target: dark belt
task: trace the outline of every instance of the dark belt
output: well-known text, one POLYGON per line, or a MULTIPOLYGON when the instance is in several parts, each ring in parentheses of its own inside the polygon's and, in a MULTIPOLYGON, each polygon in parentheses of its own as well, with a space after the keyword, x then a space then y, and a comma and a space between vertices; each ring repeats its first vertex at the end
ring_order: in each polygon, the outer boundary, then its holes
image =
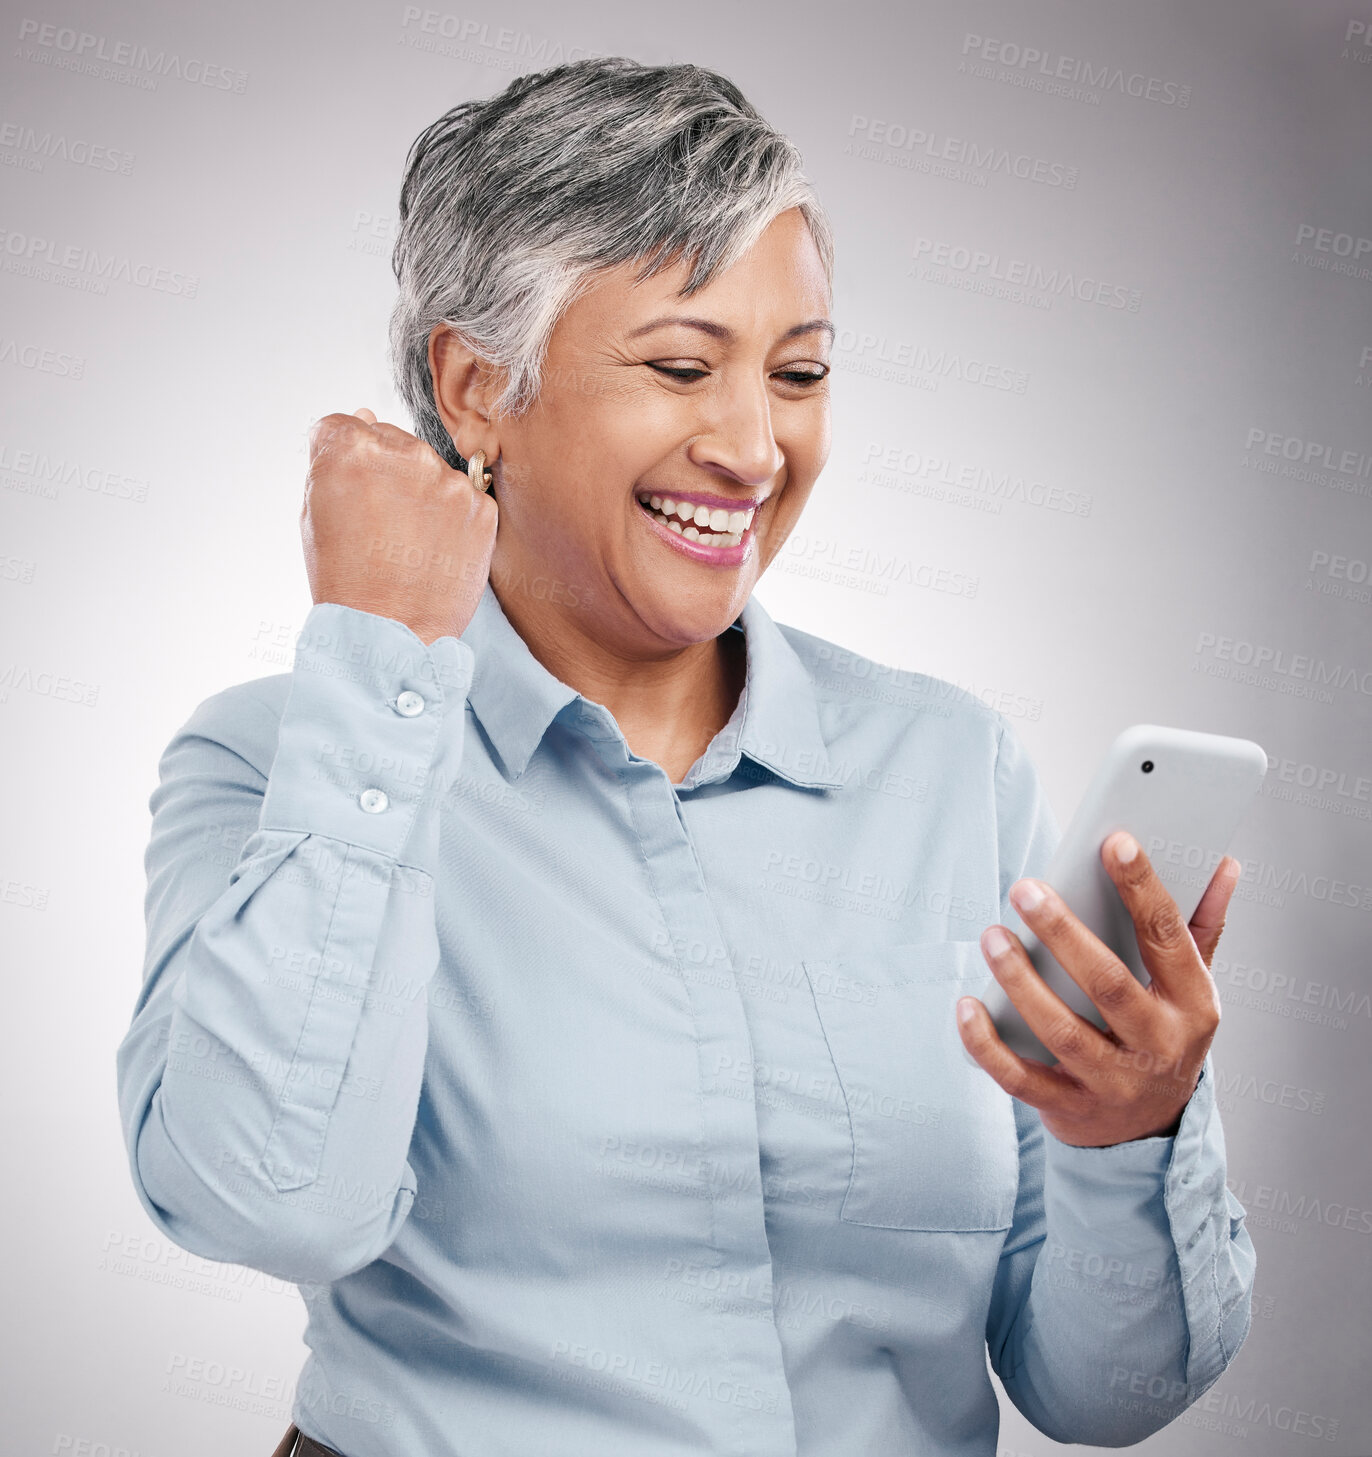
POLYGON ((272 1457, 343 1457, 335 1450, 317 1442, 303 1433, 292 1423, 272 1457))

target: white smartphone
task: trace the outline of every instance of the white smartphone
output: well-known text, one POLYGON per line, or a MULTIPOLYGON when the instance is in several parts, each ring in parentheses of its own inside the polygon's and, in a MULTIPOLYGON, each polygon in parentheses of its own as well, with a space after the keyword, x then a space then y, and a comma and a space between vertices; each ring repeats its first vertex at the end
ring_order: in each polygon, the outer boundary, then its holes
MULTIPOLYGON (((1125 829, 1136 837, 1185 920, 1189 920, 1258 792, 1267 769, 1267 753, 1252 740, 1141 723, 1126 729, 1114 740, 1089 785, 1042 878, 1057 891, 1071 911, 1127 965, 1144 987, 1152 980, 1141 958, 1130 915, 1101 859, 1101 844, 1115 830, 1125 829)), ((1104 1032, 1107 1023, 1085 992, 1017 916, 1013 925, 1040 976, 1062 1000, 1104 1032)), ((998 982, 993 981, 982 998, 1002 1039, 1015 1052, 1053 1065, 1059 1060, 1042 1044, 998 982)))

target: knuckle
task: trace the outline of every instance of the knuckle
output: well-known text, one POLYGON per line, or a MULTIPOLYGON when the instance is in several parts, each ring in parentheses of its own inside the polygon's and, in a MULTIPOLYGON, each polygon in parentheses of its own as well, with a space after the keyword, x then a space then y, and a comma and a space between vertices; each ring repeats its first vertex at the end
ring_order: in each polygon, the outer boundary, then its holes
POLYGON ((1055 1025, 1051 1044, 1056 1050, 1070 1058, 1080 1053, 1083 1047, 1084 1039, 1081 1027, 1076 1021, 1062 1018, 1055 1025))
POLYGON ((1092 999, 1102 1011, 1111 1010, 1121 1010, 1128 1004, 1133 990, 1133 978, 1113 961, 1103 964, 1097 969, 1093 982, 1092 999))
POLYGON ((1182 923, 1174 905, 1169 902, 1165 904, 1151 904, 1143 910, 1137 923, 1138 928, 1149 942, 1165 951, 1180 948, 1190 936, 1182 923))

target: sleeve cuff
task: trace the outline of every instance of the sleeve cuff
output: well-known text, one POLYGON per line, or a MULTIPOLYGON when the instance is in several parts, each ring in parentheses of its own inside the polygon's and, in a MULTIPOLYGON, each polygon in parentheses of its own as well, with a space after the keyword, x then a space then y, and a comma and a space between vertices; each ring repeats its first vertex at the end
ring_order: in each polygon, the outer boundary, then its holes
POLYGON ((1226 1187, 1227 1155, 1215 1093, 1215 1081, 1211 1055, 1207 1054, 1198 1083, 1184 1110, 1175 1136, 1146 1138, 1104 1147, 1081 1147, 1064 1144, 1044 1129, 1046 1169, 1058 1196, 1065 1195, 1088 1223, 1118 1215, 1125 1207, 1135 1207, 1166 1232, 1176 1256, 1178 1283, 1190 1338, 1186 1364, 1186 1385, 1197 1396, 1222 1373, 1243 1339, 1247 1326, 1243 1260, 1233 1257, 1231 1247, 1243 1227, 1244 1210, 1226 1187))
POLYGON ((1157 1135, 1104 1146, 1082 1146, 1065 1143, 1044 1128, 1045 1156, 1050 1166, 1089 1180, 1096 1173, 1111 1181, 1124 1172, 1180 1175, 1197 1159, 1214 1106, 1214 1079, 1211 1057, 1208 1053, 1195 1088, 1182 1113, 1176 1132, 1171 1135, 1157 1135))
POLYGON ((466 701, 475 665, 474 649, 458 637, 444 635, 428 646, 404 623, 340 604, 322 603, 312 606, 296 645, 292 683, 281 722, 278 744, 261 810, 259 829, 302 831, 357 845, 399 861, 408 849, 425 867, 436 846, 410 842, 418 820, 435 821, 419 813, 449 789, 460 761, 466 701))

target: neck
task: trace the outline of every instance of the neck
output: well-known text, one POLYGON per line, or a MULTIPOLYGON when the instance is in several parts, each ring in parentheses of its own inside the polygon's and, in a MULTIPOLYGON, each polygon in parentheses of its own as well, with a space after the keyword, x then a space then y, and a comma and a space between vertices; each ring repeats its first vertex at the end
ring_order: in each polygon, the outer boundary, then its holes
POLYGON ((609 710, 633 752, 660 765, 674 784, 680 781, 735 711, 746 679, 746 650, 743 634, 729 629, 705 641, 655 652, 635 651, 608 638, 602 623, 577 606, 535 598, 518 590, 502 590, 499 573, 492 573, 491 585, 503 612, 535 658, 555 677, 609 710))

